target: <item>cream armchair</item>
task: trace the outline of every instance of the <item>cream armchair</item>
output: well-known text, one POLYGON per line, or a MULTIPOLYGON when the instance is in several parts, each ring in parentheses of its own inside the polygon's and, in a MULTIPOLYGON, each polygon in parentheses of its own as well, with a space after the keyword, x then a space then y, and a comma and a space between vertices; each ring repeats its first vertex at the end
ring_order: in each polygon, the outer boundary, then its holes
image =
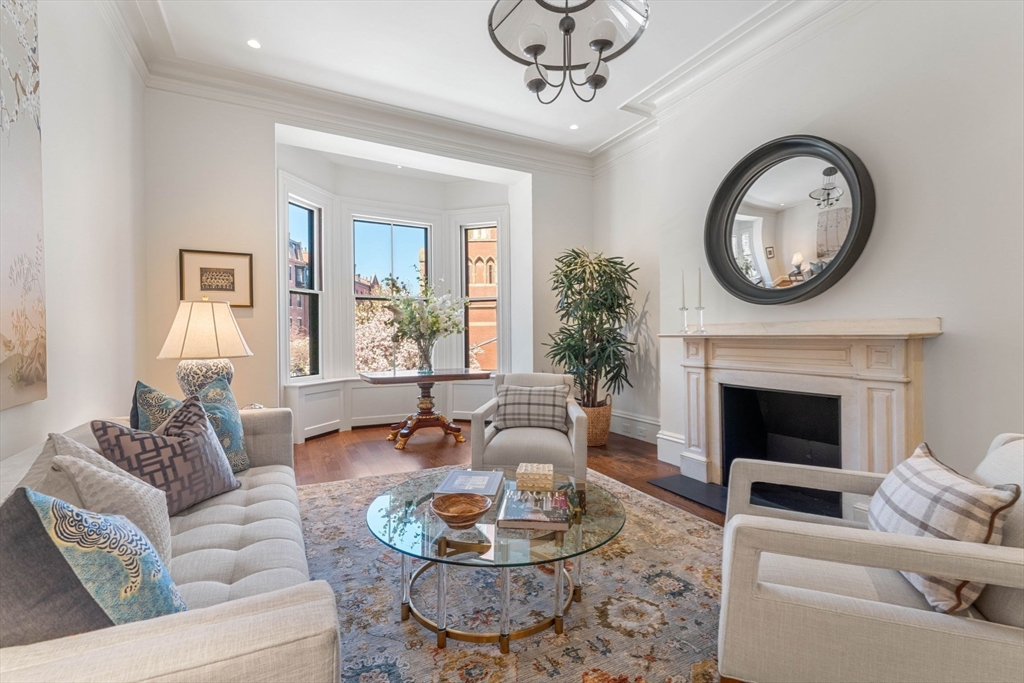
MULTIPOLYGON (((784 484, 866 495, 874 494, 885 475, 740 459, 732 465, 724 546, 718 666, 723 680, 809 682, 1021 681, 1024 658, 1024 503, 1017 501, 1004 528, 1003 546, 996 546, 876 532, 857 522, 766 508, 750 503, 750 487, 753 482, 784 484), (900 570, 959 579, 977 580, 988 584, 975 605, 963 616, 937 613, 901 574, 900 570)), ((1024 435, 1001 435, 994 440, 987 456, 970 477, 985 484, 1024 483, 1024 435)))
POLYGON ((556 472, 574 477, 578 481, 585 481, 587 470, 587 416, 571 395, 573 384, 572 376, 541 373, 504 374, 494 376, 495 390, 503 384, 532 387, 567 385, 571 391, 568 401, 567 433, 552 429, 527 427, 521 427, 497 430, 486 422, 494 417, 498 404, 497 398, 493 398, 471 415, 472 469, 481 469, 503 467, 514 468, 523 462, 552 464, 556 472))

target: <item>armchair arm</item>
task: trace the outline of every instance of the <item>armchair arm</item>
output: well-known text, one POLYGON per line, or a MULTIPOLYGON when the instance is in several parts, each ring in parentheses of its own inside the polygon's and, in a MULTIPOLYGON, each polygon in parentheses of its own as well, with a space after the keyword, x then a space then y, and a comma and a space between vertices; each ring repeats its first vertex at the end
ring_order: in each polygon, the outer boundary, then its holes
POLYGON ((335 600, 332 588, 325 581, 318 581, 204 608, 34 644, 0 649, 0 678, 6 683, 29 681, 119 682, 124 681, 180 681, 216 683, 290 681, 329 683, 339 680, 339 638, 335 600))
POLYGON ((855 522, 757 505, 750 502, 751 485, 756 482, 790 485, 832 491, 872 496, 887 475, 876 473, 747 459, 738 459, 733 462, 729 475, 729 490, 727 506, 727 521, 740 514, 747 514, 840 526, 862 526, 855 522))
POLYGON ((486 421, 495 415, 498 405, 498 399, 494 397, 471 414, 471 469, 483 469, 483 456, 486 443, 486 421))
POLYGON ((245 410, 240 411, 246 451, 252 467, 275 465, 283 465, 294 467, 293 457, 292 412, 287 408, 275 408, 273 409, 245 410))
POLYGON ((568 414, 567 418, 568 430, 568 437, 572 445, 574 460, 574 478, 580 481, 586 481, 587 475, 587 466, 588 430, 587 415, 579 405, 574 398, 570 397, 567 402, 568 414))
POLYGON ((764 552, 855 565, 918 573, 955 579, 976 581, 1024 590, 1024 549, 850 528, 828 526, 804 522, 745 515, 738 515, 727 523, 724 544, 726 556, 723 565, 732 576, 730 581, 753 585, 757 580, 758 557, 764 552), (752 572, 745 580, 735 574, 740 568, 743 573, 752 572), (754 561, 736 561, 743 556, 754 561))

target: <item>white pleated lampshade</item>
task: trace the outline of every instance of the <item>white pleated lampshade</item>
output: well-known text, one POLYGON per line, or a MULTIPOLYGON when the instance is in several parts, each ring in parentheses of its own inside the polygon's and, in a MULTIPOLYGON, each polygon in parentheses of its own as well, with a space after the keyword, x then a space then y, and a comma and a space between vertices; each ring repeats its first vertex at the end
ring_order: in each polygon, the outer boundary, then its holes
POLYGON ((240 331, 229 303, 208 301, 181 301, 175 318, 157 359, 209 359, 253 356, 240 331))

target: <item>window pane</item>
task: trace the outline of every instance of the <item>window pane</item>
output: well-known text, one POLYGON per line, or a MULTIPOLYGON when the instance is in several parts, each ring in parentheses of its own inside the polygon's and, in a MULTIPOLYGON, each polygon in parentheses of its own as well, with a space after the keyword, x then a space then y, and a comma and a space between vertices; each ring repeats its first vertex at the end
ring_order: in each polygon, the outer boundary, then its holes
POLYGON ((468 368, 496 371, 498 367, 497 312, 497 227, 465 229, 463 251, 466 258, 464 280, 464 294, 472 299, 466 310, 465 363, 468 368))
POLYGON ((289 284, 291 288, 308 289, 317 289, 314 283, 315 243, 316 218, 314 210, 289 202, 289 284))
POLYGON ((354 247, 355 269, 354 291, 357 296, 376 295, 381 294, 380 287, 384 280, 391 275, 391 225, 387 224, 356 220, 354 224, 354 247))
POLYGON ((392 315, 386 310, 385 302, 376 300, 357 300, 355 315, 355 368, 357 372, 390 371, 393 366, 400 370, 415 369, 418 365, 418 351, 413 343, 407 341, 397 346, 391 340, 393 330, 389 323, 392 315))
POLYGON ((498 367, 498 352, 496 314, 496 301, 472 301, 467 308, 467 368, 496 371, 498 367))
POLYGON ((426 283, 427 271, 427 228, 394 225, 394 252, 393 271, 394 277, 404 284, 410 292, 422 293, 422 285, 426 283))
POLYGON ((301 377, 319 374, 319 345, 318 320, 319 294, 289 292, 289 329, 290 377, 301 377))

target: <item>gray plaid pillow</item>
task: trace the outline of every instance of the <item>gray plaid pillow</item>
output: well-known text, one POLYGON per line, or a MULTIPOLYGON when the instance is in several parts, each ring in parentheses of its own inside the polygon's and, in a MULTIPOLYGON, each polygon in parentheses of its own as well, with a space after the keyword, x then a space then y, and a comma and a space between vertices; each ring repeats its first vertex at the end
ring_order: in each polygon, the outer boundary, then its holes
POLYGON ((528 387, 505 385, 497 387, 498 405, 493 423, 497 430, 519 427, 536 427, 552 429, 567 432, 567 401, 570 387, 563 385, 544 387, 528 387))
MULTIPOLYGON (((1009 510, 1021 495, 1020 487, 1014 484, 990 487, 963 477, 934 458, 927 444, 921 443, 911 457, 898 465, 888 474, 871 500, 869 508, 869 527, 873 530, 977 543, 1000 545, 1003 525, 1009 510)), ((980 594, 985 584, 972 581, 902 572, 911 584, 920 591, 937 611, 952 613, 968 608, 980 594)))

